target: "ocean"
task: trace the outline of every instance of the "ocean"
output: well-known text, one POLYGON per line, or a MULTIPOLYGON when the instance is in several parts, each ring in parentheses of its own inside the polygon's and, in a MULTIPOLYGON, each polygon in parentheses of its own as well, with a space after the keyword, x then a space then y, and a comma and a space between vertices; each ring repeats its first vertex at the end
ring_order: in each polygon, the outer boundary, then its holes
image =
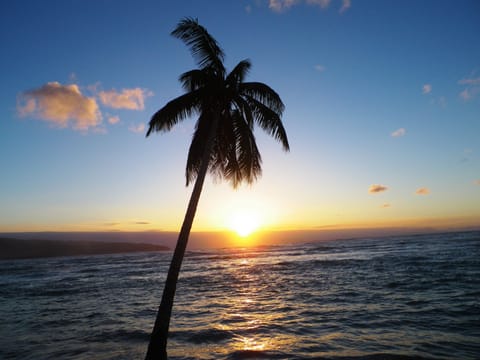
MULTIPOLYGON (((177 290, 168 349, 170 359, 480 359, 480 231, 320 242, 300 245, 197 251, 189 251, 185 258, 177 290)), ((160 299, 171 253, 142 253, 0 261, 0 359, 143 359, 160 299)))

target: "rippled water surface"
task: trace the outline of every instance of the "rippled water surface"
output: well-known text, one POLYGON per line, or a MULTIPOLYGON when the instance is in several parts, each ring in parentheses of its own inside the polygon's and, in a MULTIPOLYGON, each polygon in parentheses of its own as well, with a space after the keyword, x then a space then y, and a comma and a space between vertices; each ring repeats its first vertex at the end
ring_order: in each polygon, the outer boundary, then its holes
MULTIPOLYGON (((324 242, 315 244, 249 249, 237 249, 189 252, 185 259, 178 287, 169 343, 169 356, 175 359, 480 359, 480 231, 419 236, 324 242)), ((167 253, 136 254, 7 261, 0 261, 0 359, 143 359, 171 255, 167 253)))

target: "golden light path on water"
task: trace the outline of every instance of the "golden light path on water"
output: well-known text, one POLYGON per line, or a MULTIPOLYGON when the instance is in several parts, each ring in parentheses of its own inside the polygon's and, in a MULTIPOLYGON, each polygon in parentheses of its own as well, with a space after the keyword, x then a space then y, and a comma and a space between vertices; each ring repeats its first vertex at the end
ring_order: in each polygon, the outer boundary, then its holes
MULTIPOLYGON (((252 332, 252 336, 245 336, 237 335, 232 346, 233 350, 248 351, 273 351, 285 348, 294 343, 295 339, 290 336, 267 336, 255 334, 257 329, 271 327, 284 316, 271 310, 285 304, 279 304, 277 299, 269 299, 260 295, 265 291, 264 286, 260 285, 256 285, 258 275, 248 271, 252 261, 247 259, 242 259, 240 262, 241 267, 237 268, 243 280, 249 285, 240 290, 239 296, 232 298, 228 305, 231 309, 241 310, 238 312, 233 312, 227 315, 228 319, 243 318, 242 330, 247 330, 252 332)), ((222 325, 221 330, 234 331, 239 325, 222 325)))
MULTIPOLYGON (((271 297, 270 285, 261 279, 261 274, 255 272, 256 259, 249 258, 247 248, 244 257, 237 254, 238 258, 228 260, 229 265, 225 266, 221 271, 230 273, 223 281, 234 280, 228 285, 233 288, 231 293, 215 298, 197 296, 188 307, 190 312, 194 308, 204 312, 206 308, 212 307, 216 309, 214 313, 208 313, 204 320, 205 327, 192 329, 188 329, 188 321, 178 321, 177 325, 186 326, 186 331, 194 330, 207 332, 213 329, 212 339, 217 334, 231 334, 229 340, 217 339, 208 344, 202 343, 193 348, 179 348, 175 347, 168 353, 174 356, 191 356, 196 358, 201 354, 213 352, 220 356, 230 354, 234 352, 267 352, 283 351, 292 347, 296 342, 296 336, 291 333, 281 333, 274 331, 274 336, 270 329, 275 329, 280 323, 284 325, 291 321, 292 325, 299 320, 286 318, 286 313, 278 310, 290 308, 283 300, 283 297, 271 297)), ((243 240, 248 241, 248 237, 243 240)))

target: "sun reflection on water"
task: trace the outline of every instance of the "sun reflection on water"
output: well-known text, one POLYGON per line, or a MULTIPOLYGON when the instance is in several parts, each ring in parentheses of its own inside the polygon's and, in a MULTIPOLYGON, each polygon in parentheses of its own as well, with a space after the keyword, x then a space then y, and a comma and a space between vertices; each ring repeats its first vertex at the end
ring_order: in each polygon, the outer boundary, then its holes
POLYGON ((266 350, 267 346, 267 343, 252 337, 237 337, 237 342, 235 348, 238 350, 255 351, 259 351, 266 350))
POLYGON ((278 333, 279 324, 287 314, 278 310, 288 308, 281 297, 274 297, 266 295, 272 293, 272 285, 265 274, 258 271, 258 265, 255 259, 245 254, 244 258, 237 259, 228 270, 233 280, 232 286, 236 291, 227 298, 226 311, 222 314, 221 323, 221 329, 232 332, 233 336, 229 345, 236 351, 259 352, 268 352, 288 348, 295 344, 295 336, 278 333))

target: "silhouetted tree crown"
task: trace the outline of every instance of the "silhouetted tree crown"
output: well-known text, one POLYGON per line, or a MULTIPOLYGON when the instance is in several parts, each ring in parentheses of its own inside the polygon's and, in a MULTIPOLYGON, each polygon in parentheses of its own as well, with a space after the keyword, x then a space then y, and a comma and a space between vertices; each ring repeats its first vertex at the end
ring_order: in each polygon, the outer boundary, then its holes
POLYGON ((179 78, 185 93, 169 102, 152 116, 147 133, 168 131, 179 122, 195 115, 198 117, 188 154, 186 170, 186 182, 187 186, 198 177, 210 132, 214 132, 213 142, 208 159, 208 169, 212 175, 229 181, 234 188, 243 182, 252 183, 261 175, 261 156, 257 147, 253 131, 255 124, 279 141, 285 151, 290 150, 286 132, 281 121, 284 105, 276 92, 264 83, 244 81, 251 67, 249 59, 240 61, 228 75, 223 63, 225 55, 218 43, 196 19, 184 18, 171 34, 186 44, 199 68, 185 72, 179 78), (216 123, 216 129, 211 128, 216 123))

